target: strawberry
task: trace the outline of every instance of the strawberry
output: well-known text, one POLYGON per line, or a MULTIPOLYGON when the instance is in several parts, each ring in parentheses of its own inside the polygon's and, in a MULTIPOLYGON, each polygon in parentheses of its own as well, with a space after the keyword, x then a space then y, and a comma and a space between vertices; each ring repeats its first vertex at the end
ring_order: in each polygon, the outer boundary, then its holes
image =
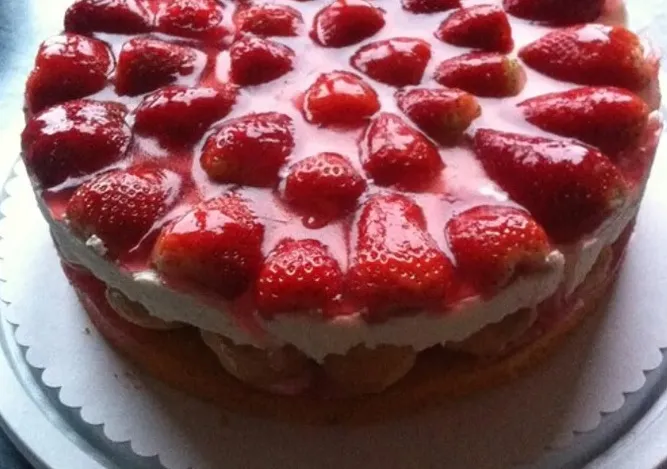
POLYGON ((230 33, 223 23, 223 6, 215 0, 164 0, 157 11, 156 22, 157 30, 166 34, 201 40, 213 43, 219 43, 227 38, 230 33))
POLYGON ((401 0, 402 6, 404 9, 413 13, 422 14, 426 14, 446 11, 452 9, 461 7, 460 0, 401 0))
POLYGON ((132 39, 124 44, 119 56, 115 82, 117 92, 122 95, 134 96, 152 91, 160 87, 176 82, 180 76, 186 76, 192 74, 195 70, 195 65, 198 57, 194 49, 153 39, 140 37, 132 39))
POLYGON ((204 146, 201 158, 201 165, 211 179, 219 182, 258 186, 272 186, 277 182, 278 172, 283 164, 294 148, 293 124, 291 118, 281 113, 270 112, 249 115, 226 121, 220 126, 215 134, 208 138, 204 146))
POLYGON ((600 16, 603 10, 606 0, 503 0, 503 6, 508 13, 521 18, 532 20, 552 25, 563 25, 595 22, 600 16))
POLYGON ((426 230, 426 222, 421 208, 406 196, 395 194, 375 195, 365 203, 358 215, 353 235, 353 246, 347 280, 347 287, 352 296, 368 307, 371 315, 393 311, 399 312, 411 308, 419 308, 438 303, 443 299, 450 281, 452 266, 426 230))
POLYGON ((364 124, 368 118, 377 112, 380 108, 378 96, 372 87, 355 74, 342 71, 335 71, 325 74, 321 74, 305 93, 304 100, 304 117, 308 122, 325 126, 344 126, 357 127, 364 124))
POLYGON ((292 49, 279 43, 253 36, 245 36, 233 44, 230 49, 230 74, 231 80, 240 85, 257 85, 269 82, 281 77, 293 69, 293 64, 295 55, 292 49))
POLYGON ((589 24, 554 31, 521 49, 518 55, 526 64, 539 72, 559 80, 587 85, 616 86, 636 90, 644 89, 657 73, 657 65, 653 59, 647 58, 639 37, 630 31, 620 26, 609 26, 597 24, 589 24))
POLYGON ((514 200, 527 208, 538 222, 543 226, 554 241, 560 243, 571 243, 593 230, 616 208, 622 204, 627 195, 627 185, 619 171, 604 155, 592 147, 584 146, 574 141, 558 140, 507 133, 484 129, 477 132, 473 142, 474 150, 490 177, 498 183, 514 200))
POLYGON ((276 313, 320 310, 325 309, 341 296, 343 284, 343 277, 339 264, 331 255, 327 247, 320 242, 312 239, 297 240, 285 239, 279 243, 267 258, 258 275, 256 290, 257 307, 262 314, 270 318, 276 313))
POLYGON ((325 47, 339 48, 356 44, 374 35, 384 26, 385 22, 382 10, 363 0, 335 0, 333 3, 318 12, 314 19, 311 35, 314 41, 325 47))
POLYGON ((454 12, 442 22, 435 34, 436 37, 444 42, 458 46, 467 47, 493 52, 508 53, 512 51, 514 44, 512 37, 511 27, 506 14, 498 5, 477 5, 471 7, 458 10, 454 12))
POLYGON ((182 86, 174 85, 159 90, 147 96, 142 102, 135 112, 136 118, 134 128, 138 133, 156 137, 162 144, 179 143, 191 143, 199 139, 213 123, 226 116, 230 111, 236 100, 237 90, 233 85, 223 85, 218 88, 200 87, 190 88, 182 86))
POLYGON ((224 298, 233 299, 245 292, 255 278, 262 261, 261 247, 265 229, 258 221, 245 200, 234 194, 228 193, 218 198, 210 200, 195 208, 165 228, 160 235, 153 250, 152 260, 158 271, 171 280, 189 283, 213 290, 224 298))
POLYGON ((285 181, 283 193, 284 197, 291 205, 299 208, 322 220, 322 224, 353 208, 366 188, 366 183, 345 157, 336 153, 321 153, 299 161, 291 167, 285 181))
POLYGON ((23 157, 29 170, 43 187, 50 187, 61 183, 69 178, 77 178, 97 171, 123 158, 130 142, 131 133, 124 120, 127 110, 122 104, 79 100, 55 106, 31 117, 28 121, 22 136, 23 157))
POLYGON ((431 57, 431 48, 427 42, 419 39, 407 38, 393 38, 395 39, 383 40, 368 44, 359 49, 351 58, 351 62, 354 68, 380 82, 397 87, 420 84, 421 80, 426 67, 431 57))
POLYGON ((573 137, 599 148, 608 155, 612 156, 622 151, 636 146, 648 123, 649 108, 644 101, 632 93, 623 89, 603 87, 599 88, 588 87, 540 96, 525 101, 519 105, 528 121, 546 131, 567 137, 573 137))
POLYGON ((499 206, 479 206, 461 213, 449 221, 446 227, 446 233, 452 251, 456 259, 457 268, 467 280, 471 282, 481 294, 487 295, 506 285, 516 276, 526 271, 538 269, 544 266, 550 250, 548 238, 542 227, 527 212, 515 208, 499 206))
POLYGON ((65 17, 65 31, 85 34, 96 32, 123 34, 132 34, 145 33, 151 30, 153 21, 150 12, 150 6, 148 0, 77 0, 67 11, 65 17))
POLYGON ((181 183, 179 175, 160 168, 138 166, 125 170, 119 170, 108 172, 94 178, 78 188, 67 205, 67 218, 71 229, 80 237, 85 240, 94 235, 101 239, 109 253, 114 258, 136 246, 175 202, 179 196, 181 183))
POLYGON ((35 63, 35 68, 29 76, 26 86, 26 103, 30 113, 36 113, 50 106, 71 100, 85 97, 103 89, 107 83, 107 76, 111 71, 113 64, 113 58, 107 46, 101 41, 83 36, 68 33, 50 39, 41 44, 35 63))
POLYGON ((438 143, 445 145, 455 144, 474 120, 481 115, 481 109, 476 99, 468 93, 454 89, 431 89, 417 88, 400 90, 396 94, 397 103, 400 110, 408 116, 421 130, 438 143))
POLYGON ((301 13, 294 8, 282 5, 266 4, 262 5, 255 5, 243 7, 238 10, 234 16, 234 20, 238 31, 243 33, 247 33, 262 37, 280 36, 285 37, 296 36, 303 23, 303 19, 301 13))
POLYGON ((525 83, 525 75, 522 67, 517 60, 498 53, 490 53, 474 52, 443 61, 438 67, 434 77, 437 82, 444 86, 452 88, 458 88, 481 97, 506 97, 515 96, 521 92, 525 83))
POLYGON ((362 161, 364 169, 373 179, 376 184, 386 186, 398 184, 412 188, 421 186, 434 178, 444 167, 437 148, 423 135, 418 131, 406 124, 403 119, 394 114, 382 113, 370 123, 363 141, 362 161))

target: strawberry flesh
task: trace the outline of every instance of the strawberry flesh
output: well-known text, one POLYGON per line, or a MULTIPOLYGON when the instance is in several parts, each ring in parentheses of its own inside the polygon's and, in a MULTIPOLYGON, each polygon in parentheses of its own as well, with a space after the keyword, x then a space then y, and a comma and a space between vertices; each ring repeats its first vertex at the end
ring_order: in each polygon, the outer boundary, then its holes
POLYGON ((409 38, 393 38, 395 39, 384 40, 368 44, 359 49, 351 58, 351 62, 354 68, 380 82, 397 87, 420 84, 426 67, 431 57, 430 45, 424 40, 409 38))
POLYGON ((481 97, 509 97, 519 95, 525 83, 525 77, 522 67, 517 60, 498 53, 484 52, 474 52, 443 61, 437 68, 434 78, 440 84, 447 87, 460 89, 481 97))
POLYGON ((455 257, 458 271, 483 295, 490 295, 508 284, 515 276, 544 267, 550 248, 547 235, 541 226, 525 211, 510 207, 496 206, 479 206, 461 213, 448 222, 446 232, 451 249, 455 257))
POLYGON ((230 77, 232 81, 240 85, 258 85, 275 80, 292 70, 295 54, 289 47, 269 40, 251 36, 246 36, 234 43, 230 49, 230 77))
POLYGON ((164 0, 158 11, 156 18, 157 30, 166 34, 188 38, 201 40, 212 43, 218 43, 222 42, 230 35, 228 29, 222 24, 223 16, 223 6, 215 0, 164 0))
POLYGON ((255 186, 272 186, 277 182, 278 172, 294 147, 293 125, 291 117, 280 113, 270 112, 248 115, 224 122, 215 133, 206 141, 201 158, 201 165, 210 178, 218 182, 240 184, 255 186))
POLYGON ((603 10, 606 0, 503 0, 503 5, 506 11, 515 16, 548 24, 561 26, 582 23, 595 22, 600 16, 603 10))
POLYGON ((144 236, 153 229, 159 220, 176 201, 180 192, 180 177, 174 173, 160 168, 148 167, 136 167, 126 170, 118 170, 102 174, 79 187, 70 200, 67 206, 67 218, 72 231, 85 240, 94 235, 101 239, 109 253, 114 258, 137 246, 144 236))
POLYGON ((251 34, 262 37, 285 37, 296 36, 303 23, 303 19, 301 13, 297 10, 288 6, 278 5, 266 4, 264 5, 257 5, 243 7, 236 13, 234 18, 237 29, 239 32, 251 34))
POLYGON ((623 204, 627 195, 627 185, 622 175, 607 157, 592 147, 582 145, 575 141, 548 139, 483 129, 475 134, 473 144, 475 152, 487 172, 514 200, 527 208, 555 242, 562 243, 574 242, 595 229, 616 208, 623 204))
POLYGON ((631 92, 619 88, 599 87, 588 87, 540 96, 525 101, 519 105, 528 121, 546 131, 563 136, 575 138, 599 148, 609 157, 627 149, 637 146, 648 123, 649 109, 646 103, 631 92))
POLYGON ((118 161, 124 157, 130 141, 131 133, 124 120, 127 110, 122 104, 79 100, 55 106, 30 118, 22 135, 23 156, 28 169, 43 187, 51 187, 61 183, 70 178, 77 178, 90 174, 118 161))
POLYGON ((402 7, 406 10, 418 14, 427 14, 447 11, 461 6, 460 0, 401 0, 402 7))
POLYGON ((83 36, 67 33, 50 39, 41 44, 35 63, 35 68, 29 76, 26 86, 26 102, 29 112, 36 113, 50 106, 71 100, 85 97, 101 90, 107 85, 107 76, 112 69, 113 59, 108 48, 103 42, 83 36))
POLYGON ((356 44, 374 35, 384 26, 385 22, 382 10, 363 0, 336 0, 335 2, 321 10, 315 17, 311 34, 313 40, 324 47, 339 48, 356 44))
POLYGON ((153 21, 150 12, 150 6, 148 0, 79 0, 66 11, 64 26, 66 31, 84 34, 95 32, 100 32, 120 34, 132 34, 145 33, 151 30, 153 21))
POLYGON ((477 101, 473 96, 466 92, 454 89, 434 89, 417 88, 401 90, 396 93, 397 104, 400 110, 425 133, 431 138, 442 145, 451 145, 459 141, 465 131, 477 117, 481 116, 481 109, 477 101))
POLYGON ((170 280, 194 285, 208 289, 227 299, 234 299, 246 291, 254 280, 262 261, 261 247, 265 229, 258 221, 245 200, 234 194, 227 194, 209 201, 195 208, 165 228, 158 239, 153 251, 152 259, 158 271, 163 274, 170 280))
POLYGON ((514 45, 511 28, 506 14, 500 7, 493 5, 479 5, 461 9, 454 12, 445 20, 441 24, 435 34, 436 37, 444 42, 457 46, 474 48, 492 52, 510 53, 514 45))
POLYGON ((259 312, 270 318, 279 313, 310 312, 316 310, 325 310, 340 297, 343 289, 343 277, 339 264, 331 255, 327 247, 320 242, 312 239, 297 240, 285 239, 279 243, 266 260, 259 273, 256 290, 256 299, 259 312))
POLYGON ((168 146, 175 143, 191 143, 201 138, 211 125, 228 114, 235 102, 237 91, 233 85, 224 85, 217 88, 203 87, 190 88, 176 85, 163 88, 147 96, 142 102, 135 112, 135 131, 141 134, 155 137, 164 145, 168 146))

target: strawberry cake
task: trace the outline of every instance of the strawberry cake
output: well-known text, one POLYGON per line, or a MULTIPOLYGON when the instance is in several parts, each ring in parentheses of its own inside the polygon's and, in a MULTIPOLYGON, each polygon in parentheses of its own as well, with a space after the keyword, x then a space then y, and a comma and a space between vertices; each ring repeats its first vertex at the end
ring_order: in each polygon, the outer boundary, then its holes
POLYGON ((23 158, 66 274, 94 324, 114 347, 145 371, 175 387, 229 409, 310 422, 369 421, 405 413, 508 380, 544 357, 580 320, 603 308, 631 235, 663 125, 659 115, 658 58, 650 44, 623 26, 623 2, 619 0, 78 0, 66 12, 63 33, 42 43, 24 93, 27 123, 22 136, 23 158))

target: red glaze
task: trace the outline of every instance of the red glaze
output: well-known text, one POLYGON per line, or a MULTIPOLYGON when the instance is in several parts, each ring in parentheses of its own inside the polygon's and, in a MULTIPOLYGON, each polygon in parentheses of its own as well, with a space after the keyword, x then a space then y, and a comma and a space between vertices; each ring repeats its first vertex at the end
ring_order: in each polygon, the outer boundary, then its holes
POLYGON ((314 20, 311 35, 314 41, 325 47, 339 48, 356 44, 376 34, 385 24, 382 10, 363 0, 337 0, 318 12, 314 20))
POLYGON ((66 12, 64 24, 66 31, 84 34, 96 32, 103 32, 119 34, 133 34, 149 32, 152 28, 153 22, 149 0, 77 0, 66 12))
POLYGON ((163 33, 186 38, 198 39, 208 43, 222 43, 230 33, 222 23, 224 15, 223 5, 215 0, 161 0, 156 17, 156 24, 157 30, 163 33))
POLYGON ((262 37, 283 37, 296 36, 303 25, 303 19, 301 14, 298 10, 284 5, 265 4, 263 5, 254 5, 242 6, 235 15, 234 19, 238 32, 252 34, 262 37))
POLYGON ((507 12, 518 17, 554 25, 563 25, 593 22, 599 18, 603 10, 606 0, 503 0, 503 6, 507 12))
POLYGON ((426 14, 447 11, 461 6, 460 0, 401 0, 401 3, 404 9, 412 13, 421 14, 426 14))
POLYGON ((384 40, 365 45, 354 54, 351 59, 352 66, 361 72, 378 81, 386 84, 398 87, 410 85, 416 85, 420 83, 426 67, 431 57, 430 45, 423 40, 410 38, 396 38, 388 40, 384 40))
POLYGON ((290 48, 279 43, 253 36, 247 36, 234 43, 230 49, 230 57, 231 63, 230 76, 232 81, 240 85, 257 85, 276 80, 293 69, 294 53, 290 48))
POLYGON ((511 28, 507 16, 501 7, 494 5, 479 5, 457 10, 442 22, 435 34, 437 38, 447 43, 463 47, 468 47, 493 52, 508 53, 512 51, 514 45, 511 28))

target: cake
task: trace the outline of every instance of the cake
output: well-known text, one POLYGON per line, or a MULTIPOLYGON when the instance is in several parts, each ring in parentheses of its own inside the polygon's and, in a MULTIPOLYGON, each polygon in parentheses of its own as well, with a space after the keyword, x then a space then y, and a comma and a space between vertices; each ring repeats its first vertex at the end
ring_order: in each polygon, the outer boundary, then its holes
POLYGON ((65 272, 92 321, 109 343, 144 371, 181 390, 238 412, 316 423, 365 422, 397 416, 508 381, 539 362, 583 319, 603 309, 629 242, 662 129, 658 80, 659 58, 648 42, 622 26, 622 2, 599 0, 403 0, 385 1, 77 0, 66 12, 63 33, 42 43, 26 86, 22 156, 65 272))

